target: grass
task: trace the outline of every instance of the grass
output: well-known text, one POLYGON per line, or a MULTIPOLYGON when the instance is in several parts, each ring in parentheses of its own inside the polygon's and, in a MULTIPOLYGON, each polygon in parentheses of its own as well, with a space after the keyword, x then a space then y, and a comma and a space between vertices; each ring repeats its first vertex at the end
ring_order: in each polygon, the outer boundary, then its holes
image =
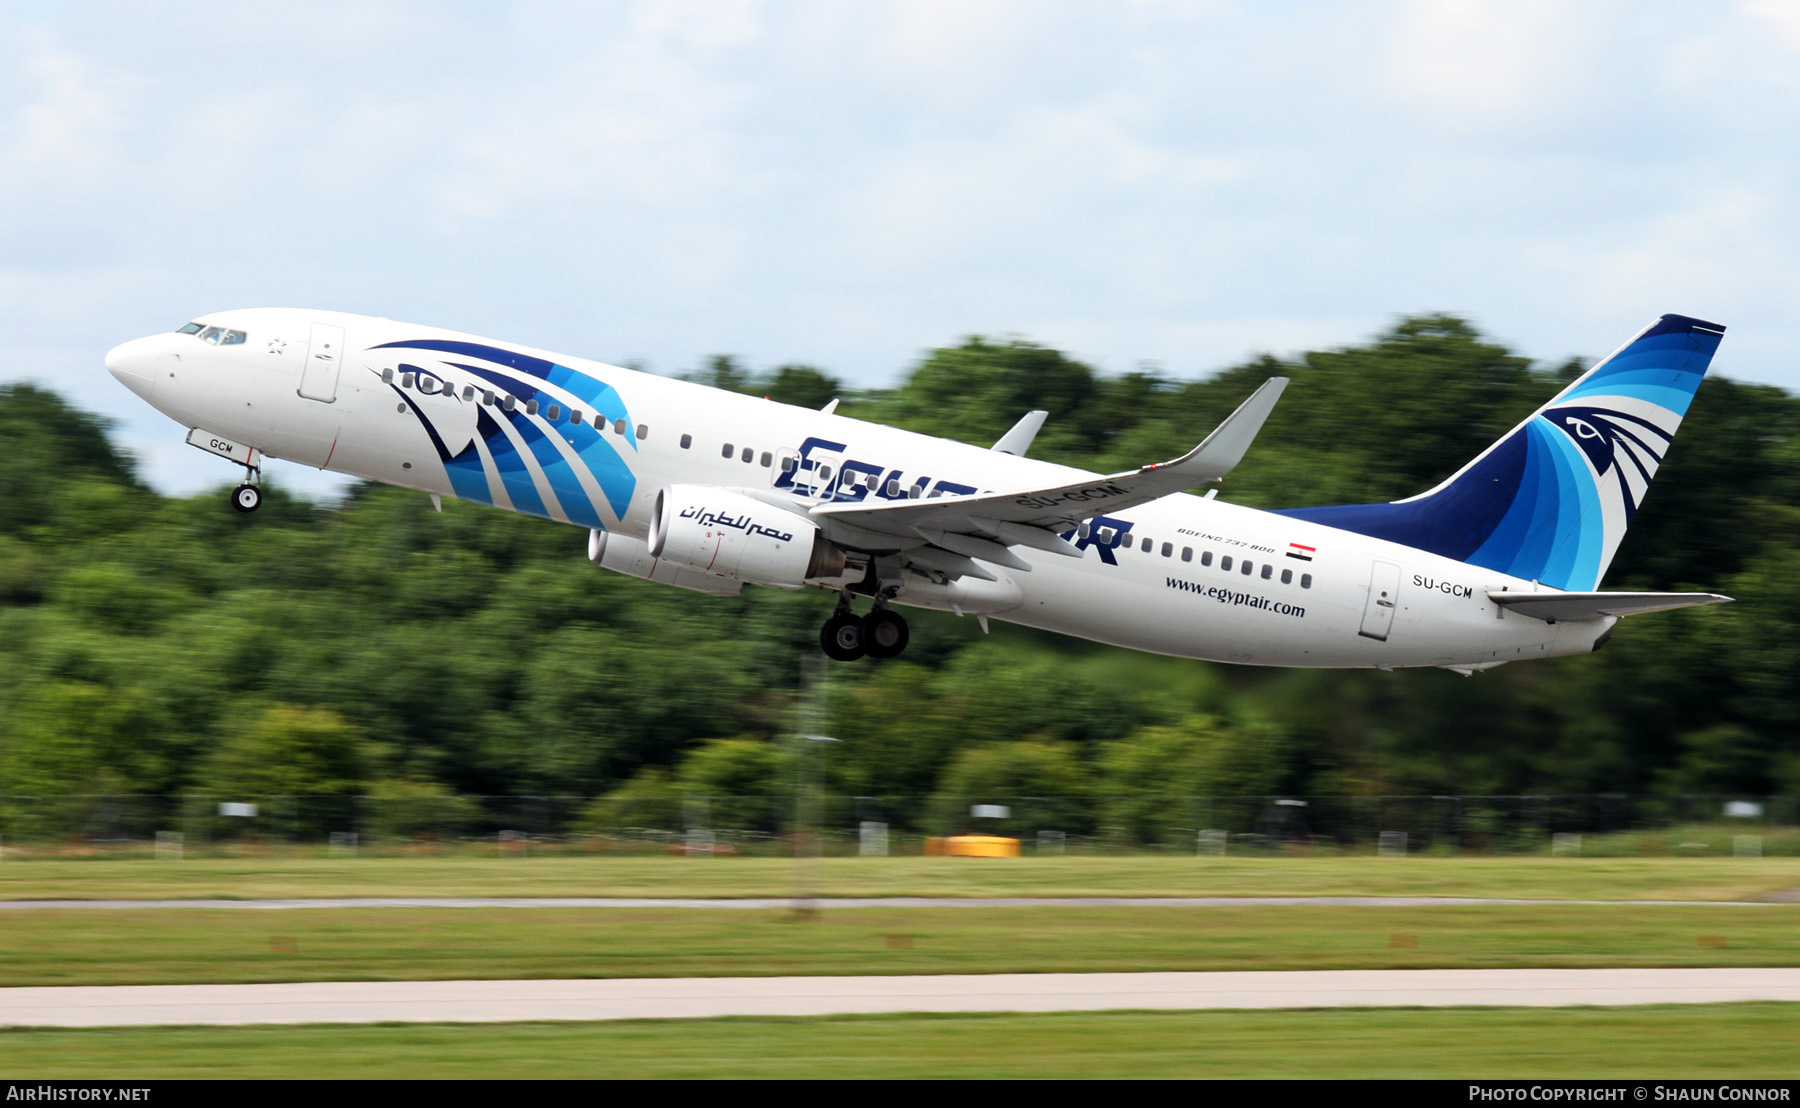
MULTIPOLYGON (((829 858, 822 861, 822 891, 828 896, 1389 895, 1543 898, 1720 900, 1755 899, 1800 888, 1800 858, 1534 858, 1502 857, 1400 858, 1280 856, 1207 858, 1139 855, 1047 857, 994 860, 944 858, 829 858)), ((21 858, 0 860, 0 899, 71 898, 257 898, 392 896, 609 896, 754 897, 791 895, 794 863, 785 858, 704 858, 587 856, 501 857, 436 856, 342 859, 281 855, 177 861, 21 858)))
POLYGON ((445 909, 10 911, 0 915, 0 986, 488 978, 621 977, 1452 967, 1800 966, 1800 906, 1563 906, 1395 908, 1293 907, 1151 908, 895 908, 826 910, 818 919, 801 923, 776 910, 445 909))
POLYGON ((0 1031, 0 1074, 13 1079, 331 1078, 1134 1078, 1138 1077, 1792 1079, 1800 1075, 1800 1005, 1754 1004, 1568 1009, 1415 1009, 853 1017, 473 1025, 399 1025, 0 1031))

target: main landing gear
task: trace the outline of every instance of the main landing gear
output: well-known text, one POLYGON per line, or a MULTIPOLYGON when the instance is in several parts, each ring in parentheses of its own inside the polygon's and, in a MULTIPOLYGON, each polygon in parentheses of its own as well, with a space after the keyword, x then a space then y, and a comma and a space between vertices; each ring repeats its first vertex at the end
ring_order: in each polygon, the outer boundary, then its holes
POLYGON ((909 641, 909 629, 906 621, 900 614, 887 607, 885 598, 877 598, 875 609, 865 617, 857 618, 851 607, 848 593, 841 593, 836 611, 824 624, 820 633, 821 646, 828 657, 838 661, 853 661, 864 656, 880 659, 896 657, 903 652, 909 641))

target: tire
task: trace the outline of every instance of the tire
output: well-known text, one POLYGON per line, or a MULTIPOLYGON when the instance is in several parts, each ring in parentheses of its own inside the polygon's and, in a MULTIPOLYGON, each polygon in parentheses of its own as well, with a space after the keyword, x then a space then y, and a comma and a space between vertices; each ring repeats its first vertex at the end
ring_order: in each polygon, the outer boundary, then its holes
POLYGON ((243 484, 235 488, 231 495, 231 504, 239 513, 250 513, 255 511, 260 507, 262 498, 260 491, 255 485, 243 484))
POLYGON ((864 649, 869 656, 875 658, 895 658, 904 651, 909 641, 909 628, 907 622, 899 613, 884 608, 871 612, 861 623, 861 635, 864 649))
POLYGON ((825 622, 820 633, 820 642, 825 655, 837 661, 854 661, 864 656, 865 651, 862 633, 862 622, 849 612, 838 612, 825 622))

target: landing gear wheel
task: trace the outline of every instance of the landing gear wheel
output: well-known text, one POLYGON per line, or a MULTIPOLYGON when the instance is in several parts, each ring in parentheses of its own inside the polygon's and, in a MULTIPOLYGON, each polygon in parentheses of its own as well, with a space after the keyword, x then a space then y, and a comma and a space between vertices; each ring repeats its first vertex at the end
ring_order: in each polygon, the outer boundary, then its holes
POLYGON ((256 511, 260 506, 262 498, 259 487, 249 484, 243 484, 236 487, 231 494, 231 503, 236 510, 241 513, 250 513, 256 511))
POLYGON ((871 612, 861 623, 861 636, 864 649, 870 657, 881 659, 895 657, 903 652, 909 641, 909 628, 904 618, 898 613, 886 608, 880 608, 871 612))
POLYGON ((865 650, 861 621, 848 611, 839 611, 827 620, 820 631, 820 643, 827 656, 838 661, 853 661, 864 656, 865 650))

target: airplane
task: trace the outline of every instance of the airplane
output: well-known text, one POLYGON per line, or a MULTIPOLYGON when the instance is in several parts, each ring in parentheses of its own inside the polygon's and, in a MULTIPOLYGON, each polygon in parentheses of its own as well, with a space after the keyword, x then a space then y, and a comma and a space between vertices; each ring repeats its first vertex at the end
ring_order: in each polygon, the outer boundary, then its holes
POLYGON ((1261 511, 1184 491, 1220 480, 1240 463, 1288 381, 1272 376, 1194 449, 1174 460, 1104 475, 1025 456, 1046 415, 1031 411, 989 449, 836 415, 836 399, 818 411, 448 330, 328 311, 247 308, 202 316, 171 332, 125 342, 104 357, 110 374, 188 431, 187 442, 245 468, 231 501, 243 513, 258 508, 263 460, 275 458, 428 493, 438 509, 447 496, 588 528, 588 558, 607 570, 711 595, 737 595, 744 585, 832 591, 837 603, 819 632, 822 651, 838 661, 899 656, 910 638, 900 605, 1010 622, 1146 652, 1237 664, 1345 668, 1441 667, 1467 675, 1515 660, 1587 653, 1607 642, 1620 616, 1730 600, 1718 594, 1596 591, 1722 339, 1723 326, 1676 314, 1662 315, 1434 489, 1390 503, 1261 511))

